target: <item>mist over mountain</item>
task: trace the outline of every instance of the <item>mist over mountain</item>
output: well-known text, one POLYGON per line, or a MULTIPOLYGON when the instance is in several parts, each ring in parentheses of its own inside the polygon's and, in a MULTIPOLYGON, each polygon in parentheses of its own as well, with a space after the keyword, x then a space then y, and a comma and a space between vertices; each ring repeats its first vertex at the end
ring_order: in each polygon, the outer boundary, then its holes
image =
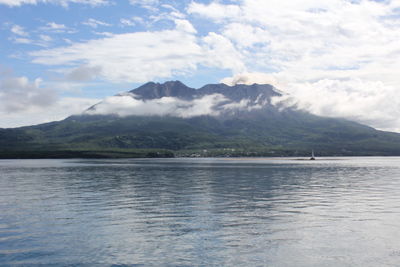
POLYGON ((78 115, 72 116, 62 121, 14 129, 0 129, 0 149, 2 157, 113 157, 210 156, 307 156, 313 148, 318 155, 400 155, 400 134, 379 131, 368 126, 342 119, 320 117, 298 109, 286 102, 287 96, 270 85, 263 84, 243 85, 209 84, 197 89, 191 88, 178 81, 171 81, 160 84, 152 82, 147 83, 133 90, 107 98, 78 115))
POLYGON ((121 116, 138 115, 142 116, 147 115, 157 115, 162 116, 167 115, 185 118, 200 116, 215 116, 224 117, 233 115, 237 116, 239 112, 249 112, 257 110, 262 110, 264 111, 278 108, 274 101, 283 95, 272 86, 255 84, 247 85, 240 84, 233 86, 229 86, 225 84, 209 84, 197 89, 188 87, 179 81, 170 81, 162 84, 151 82, 145 84, 131 91, 110 97, 88 109, 84 114, 91 115, 107 115, 112 114, 121 116))

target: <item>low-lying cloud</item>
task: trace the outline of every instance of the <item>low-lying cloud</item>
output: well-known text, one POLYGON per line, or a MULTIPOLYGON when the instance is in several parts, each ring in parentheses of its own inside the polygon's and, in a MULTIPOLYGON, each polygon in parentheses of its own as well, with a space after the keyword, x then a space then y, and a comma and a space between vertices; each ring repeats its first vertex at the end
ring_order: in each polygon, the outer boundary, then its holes
POLYGON ((27 109, 11 112, 7 112, 0 109, 0 128, 18 127, 37 124, 44 123, 61 120, 73 114, 79 114, 86 109, 95 103, 99 101, 98 99, 80 98, 74 97, 63 97, 65 98, 60 98, 50 106, 32 106, 27 109))
POLYGON ((379 129, 400 132, 400 99, 397 91, 395 87, 386 85, 382 82, 364 81, 359 79, 337 80, 326 79, 311 83, 294 83, 288 85, 288 90, 292 97, 291 103, 295 103, 300 108, 321 116, 336 117, 345 118, 363 123, 379 129))
POLYGON ((272 99, 273 104, 278 104, 282 107, 294 107, 321 116, 343 118, 359 122, 379 129, 400 132, 400 100, 398 90, 393 86, 389 86, 382 82, 378 81, 367 81, 356 78, 352 79, 324 79, 313 82, 297 83, 279 83, 276 78, 269 74, 255 73, 243 73, 234 76, 225 78, 220 81, 229 85, 240 84, 251 84, 255 83, 264 84, 271 84, 277 87, 283 95, 280 97, 276 97, 272 99))
POLYGON ((252 102, 247 99, 243 99, 239 102, 231 101, 221 94, 212 94, 190 100, 184 100, 174 97, 164 97, 157 99, 146 100, 136 99, 134 94, 127 94, 109 97, 85 112, 85 114, 94 115, 107 115, 111 114, 121 116, 128 116, 132 115, 143 116, 171 116, 185 118, 208 115, 211 116, 217 116, 223 114, 228 114, 236 111, 237 110, 245 110, 249 111, 262 108, 262 104, 252 102))

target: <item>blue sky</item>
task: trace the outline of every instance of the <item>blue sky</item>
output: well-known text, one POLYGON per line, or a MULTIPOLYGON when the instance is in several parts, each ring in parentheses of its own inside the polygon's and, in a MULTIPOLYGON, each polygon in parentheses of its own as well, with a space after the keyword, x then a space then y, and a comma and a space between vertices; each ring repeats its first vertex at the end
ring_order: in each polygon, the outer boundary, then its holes
POLYGON ((296 101, 299 107, 318 115, 349 118, 381 129, 400 131, 400 76, 398 72, 400 68, 400 5, 399 1, 357 1, 335 0, 326 1, 306 0, 233 0, 229 1, 117 0, 0 0, 0 127, 14 127, 62 119, 71 114, 76 114, 105 97, 134 88, 148 81, 180 80, 189 86, 197 88, 208 83, 271 83, 291 96, 290 101, 296 101))

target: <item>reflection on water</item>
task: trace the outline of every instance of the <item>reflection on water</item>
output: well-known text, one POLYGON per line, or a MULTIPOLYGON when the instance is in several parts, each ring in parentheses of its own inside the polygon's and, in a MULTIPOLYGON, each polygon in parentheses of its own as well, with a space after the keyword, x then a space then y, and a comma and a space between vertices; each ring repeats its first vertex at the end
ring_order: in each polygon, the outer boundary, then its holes
POLYGON ((313 162, 284 159, 141 159, 105 160, 0 160, 0 263, 7 265, 37 265, 41 264, 70 265, 88 265, 189 266, 396 266, 400 260, 400 158, 333 158, 313 162))

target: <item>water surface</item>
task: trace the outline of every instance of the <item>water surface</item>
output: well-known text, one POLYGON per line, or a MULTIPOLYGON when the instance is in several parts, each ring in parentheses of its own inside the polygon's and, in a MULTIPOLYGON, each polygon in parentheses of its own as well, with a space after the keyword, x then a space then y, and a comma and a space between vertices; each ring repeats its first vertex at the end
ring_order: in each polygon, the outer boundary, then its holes
POLYGON ((400 261, 400 158, 331 158, 309 161, 290 159, 133 159, 109 160, 0 160, 0 265, 49 265, 106 266, 117 265, 140 266, 397 266, 400 261))

